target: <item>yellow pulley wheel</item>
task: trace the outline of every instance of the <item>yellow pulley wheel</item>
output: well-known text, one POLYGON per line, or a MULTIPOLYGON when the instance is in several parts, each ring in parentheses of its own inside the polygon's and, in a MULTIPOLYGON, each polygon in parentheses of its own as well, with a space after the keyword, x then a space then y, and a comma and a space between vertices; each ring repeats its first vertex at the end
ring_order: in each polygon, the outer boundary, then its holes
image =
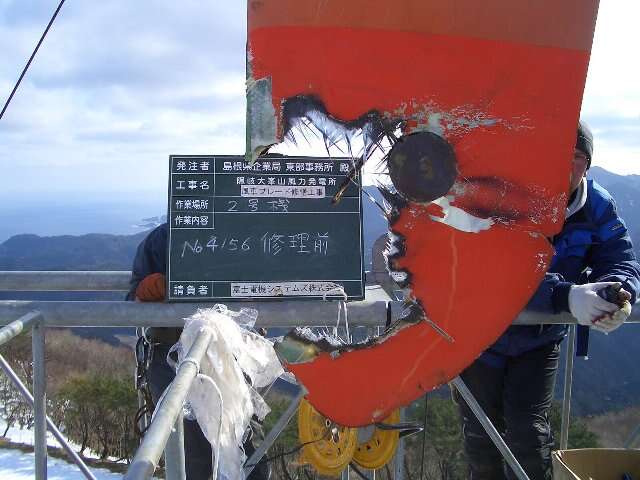
MULTIPOLYGON (((399 440, 399 430, 388 430, 372 426, 359 429, 361 433, 359 436, 362 437, 362 433, 368 434, 368 438, 360 440, 352 459, 359 465, 367 469, 373 470, 381 468, 390 461, 395 453, 399 440), (368 429, 371 429, 370 434, 368 429)), ((400 410, 395 410, 381 423, 388 424, 396 424, 400 422, 400 410)))
POLYGON ((298 414, 298 427, 299 441, 304 444, 302 458, 304 462, 312 465, 319 474, 330 476, 338 476, 351 461, 357 445, 357 429, 337 425, 319 413, 307 400, 303 399, 299 405, 298 414))

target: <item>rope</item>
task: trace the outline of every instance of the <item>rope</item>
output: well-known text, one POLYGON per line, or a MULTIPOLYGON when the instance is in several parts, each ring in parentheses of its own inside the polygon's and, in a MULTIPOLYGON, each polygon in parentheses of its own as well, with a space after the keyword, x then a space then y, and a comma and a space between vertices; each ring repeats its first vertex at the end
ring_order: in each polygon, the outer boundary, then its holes
POLYGON ((136 390, 142 393, 142 404, 136 412, 134 416, 134 433, 140 438, 142 438, 150 426, 150 421, 144 428, 140 428, 141 420, 149 415, 150 417, 155 409, 155 405, 152 397, 147 375, 149 363, 153 354, 153 346, 146 340, 143 329, 136 329, 136 333, 139 335, 135 348, 136 365, 135 386, 136 390))
POLYGON ((348 312, 347 301, 348 297, 343 287, 337 285, 336 287, 323 293, 323 300, 327 302, 327 296, 332 295, 338 295, 342 296, 343 300, 338 304, 338 308, 337 321, 334 330, 336 337, 338 336, 338 329, 341 320, 342 312, 344 312, 344 320, 347 340, 346 344, 351 342, 351 338, 349 330, 348 317, 348 312))
POLYGON ((142 392, 143 396, 143 404, 136 412, 134 419, 134 433, 140 438, 142 438, 148 429, 150 425, 150 423, 143 429, 140 428, 140 424, 142 419, 148 414, 152 414, 155 409, 155 407, 148 384, 145 384, 138 389, 142 392))

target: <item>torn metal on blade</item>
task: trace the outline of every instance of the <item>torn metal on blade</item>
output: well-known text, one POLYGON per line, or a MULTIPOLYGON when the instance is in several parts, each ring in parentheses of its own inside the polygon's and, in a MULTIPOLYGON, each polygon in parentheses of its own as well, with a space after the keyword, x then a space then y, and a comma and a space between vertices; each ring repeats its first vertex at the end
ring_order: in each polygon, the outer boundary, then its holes
POLYGON ((398 320, 388 327, 382 335, 367 338, 361 341, 352 343, 346 343, 340 338, 327 332, 321 333, 313 332, 309 327, 299 327, 292 330, 279 340, 274 346, 276 352, 284 364, 300 364, 314 361, 321 354, 326 352, 333 360, 345 353, 374 347, 384 342, 405 328, 426 319, 423 309, 418 303, 412 301, 405 303, 405 308, 398 320))
POLYGON ((282 141, 286 138, 296 144, 295 132, 310 125, 316 128, 322 137, 326 150, 344 140, 352 158, 361 158, 366 160, 376 148, 382 149, 381 142, 386 138, 392 145, 396 140, 395 132, 402 124, 402 119, 393 119, 374 110, 368 112, 353 120, 345 121, 331 116, 320 99, 313 96, 295 96, 284 100, 281 107, 283 123, 282 131, 278 131, 277 113, 273 103, 271 78, 254 79, 249 75, 247 82, 246 160, 253 162, 260 155, 267 151, 269 147, 282 141), (358 133, 363 134, 364 150, 355 155, 351 146, 352 139, 358 133))

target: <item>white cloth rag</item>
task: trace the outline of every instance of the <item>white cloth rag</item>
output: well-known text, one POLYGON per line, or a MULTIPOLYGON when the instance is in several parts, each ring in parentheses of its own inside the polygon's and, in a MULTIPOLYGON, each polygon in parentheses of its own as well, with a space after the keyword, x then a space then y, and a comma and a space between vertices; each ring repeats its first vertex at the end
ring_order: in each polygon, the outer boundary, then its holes
POLYGON ((220 438, 218 465, 220 479, 244 479, 243 466, 246 457, 242 448, 245 433, 254 414, 261 420, 269 413, 270 408, 255 389, 271 385, 284 371, 269 340, 249 330, 254 326, 258 311, 251 309, 242 309, 238 312, 230 310, 224 305, 216 304, 213 308, 200 310, 185 320, 185 327, 176 347, 179 363, 183 361, 200 332, 209 331, 212 335, 212 340, 200 364, 200 374, 194 381, 186 399, 204 434, 215 452, 220 438), (217 391, 208 379, 203 377, 209 377, 219 389, 222 399, 222 409, 217 391), (221 431, 218 438, 219 427, 221 431))

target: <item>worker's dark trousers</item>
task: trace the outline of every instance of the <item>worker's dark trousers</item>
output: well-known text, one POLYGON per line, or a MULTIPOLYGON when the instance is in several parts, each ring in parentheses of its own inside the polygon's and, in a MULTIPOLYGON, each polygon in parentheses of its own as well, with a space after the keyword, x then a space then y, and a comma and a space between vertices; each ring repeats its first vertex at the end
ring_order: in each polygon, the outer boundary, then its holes
MULTIPOLYGON (((187 480, 208 480, 212 475, 212 448, 195 420, 184 420, 184 429, 185 467, 187 480)), ((155 345, 153 349, 153 357, 147 372, 147 376, 153 400, 157 404, 158 400, 166 388, 173 380, 175 376, 175 370, 167 363, 166 359, 170 346, 166 345, 155 345)), ((253 470, 247 480, 267 480, 269 476, 269 469, 267 464, 261 464, 253 470)), ((245 453, 249 458, 255 450, 252 443, 249 439, 243 446, 245 453)))
MULTIPOLYGON (((548 419, 559 360, 559 344, 555 343, 512 357, 504 357, 502 366, 490 365, 478 359, 460 375, 496 428, 501 434, 531 480, 552 480, 551 451, 553 447, 553 438, 548 419)), ((506 467, 501 455, 475 416, 458 393, 454 391, 454 397, 460 408, 463 423, 464 445, 472 480, 516 479, 510 468, 506 467)))

